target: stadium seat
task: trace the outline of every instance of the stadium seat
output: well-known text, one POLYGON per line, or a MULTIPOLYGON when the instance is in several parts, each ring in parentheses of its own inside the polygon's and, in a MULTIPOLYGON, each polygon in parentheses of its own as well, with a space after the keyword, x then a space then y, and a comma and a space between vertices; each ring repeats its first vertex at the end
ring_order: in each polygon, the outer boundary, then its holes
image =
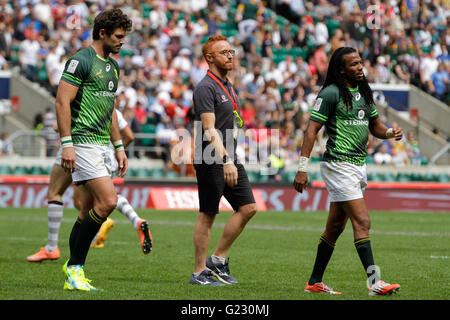
POLYGON ((367 173, 367 180, 370 181, 376 181, 376 174, 372 172, 368 172, 370 173, 367 173))
POLYGON ((7 175, 12 174, 13 171, 10 166, 6 165, 0 165, 0 175, 7 175))
POLYGON ((283 181, 288 182, 293 182, 297 172, 293 171, 288 171, 284 173, 283 177, 283 181))
POLYGON ((253 171, 249 171, 251 170, 247 171, 247 175, 250 182, 254 182, 258 181, 258 176, 257 172, 253 171))
POLYGON ((450 181, 449 175, 445 174, 438 174, 437 179, 438 182, 443 183, 449 183, 450 181))
POLYGON ((438 180, 438 176, 435 174, 429 173, 425 173, 423 176, 423 181, 432 182, 437 182, 438 180))
POLYGON ((411 181, 409 175, 405 173, 398 173, 397 178, 396 176, 396 181, 399 182, 409 182, 411 181))
POLYGON ((29 172, 32 175, 42 175, 43 173, 43 171, 41 167, 39 166, 32 166, 29 172))
POLYGON ((27 175, 29 173, 28 169, 24 166, 16 166, 14 170, 14 175, 27 175))
POLYGON ((136 177, 141 178, 146 178, 150 177, 150 170, 146 168, 140 168, 136 169, 136 177))
POLYGON ((136 170, 133 168, 128 168, 127 172, 125 176, 126 177, 136 177, 136 170))
POLYGON ((154 168, 150 170, 150 176, 153 178, 161 178, 165 176, 164 171, 162 168, 154 168))
POLYGON ((168 171, 165 175, 166 178, 171 179, 175 179, 179 177, 178 173, 174 171, 168 171))
POLYGON ((413 181, 423 181, 423 178, 421 174, 416 173, 412 173, 410 176, 410 180, 413 181))
POLYGON ((268 181, 269 177, 265 172, 263 172, 259 171, 258 174, 258 181, 260 182, 264 182, 268 181))

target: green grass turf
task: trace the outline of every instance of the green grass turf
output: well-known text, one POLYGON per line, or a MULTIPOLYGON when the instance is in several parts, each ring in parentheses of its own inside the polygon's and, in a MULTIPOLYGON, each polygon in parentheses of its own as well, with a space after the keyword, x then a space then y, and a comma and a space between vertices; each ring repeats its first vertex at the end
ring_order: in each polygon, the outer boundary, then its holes
MULTIPOLYGON (((193 300, 214 299, 233 300, 240 299, 261 300, 339 300, 372 299, 407 300, 448 299, 450 290, 449 246, 450 240, 450 213, 423 213, 371 212, 372 230, 371 237, 376 265, 380 266, 382 279, 388 282, 401 284, 401 290, 397 295, 386 297, 368 297, 364 271, 354 248, 350 222, 339 240, 324 277, 324 282, 336 290, 344 292, 339 296, 303 293, 304 286, 310 275, 315 257, 317 243, 327 217, 327 212, 260 212, 250 222, 229 252, 231 274, 240 281, 238 285, 215 288, 188 285, 193 268, 193 253, 192 234, 197 215, 193 212, 168 212, 149 210, 138 210, 139 215, 148 220, 155 243, 152 253, 145 256, 141 251, 137 234, 128 220, 116 210, 111 216, 116 223, 102 249, 91 248, 85 265, 86 274, 102 292, 80 292, 64 291, 61 267, 68 257, 68 237, 77 214, 75 210, 65 209, 59 243, 62 255, 59 260, 36 263, 27 262, 26 257, 36 252, 47 242, 47 209, 1 208, 0 215, 0 300, 66 299, 111 300, 193 300)), ((210 254, 217 243, 224 225, 231 213, 221 213, 216 219, 211 236, 210 254)))

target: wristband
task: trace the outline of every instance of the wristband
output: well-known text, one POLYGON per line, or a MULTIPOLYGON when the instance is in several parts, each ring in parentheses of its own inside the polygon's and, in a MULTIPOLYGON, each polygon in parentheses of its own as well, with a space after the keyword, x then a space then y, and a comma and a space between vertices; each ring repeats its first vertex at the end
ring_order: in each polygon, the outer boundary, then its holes
POLYGON ((72 138, 71 136, 65 136, 60 138, 61 144, 63 149, 66 148, 73 147, 73 143, 72 138))
POLYGON ((385 134, 387 139, 392 138, 396 137, 395 136, 395 132, 394 134, 393 128, 389 128, 387 129, 385 134))
POLYGON ((307 169, 309 158, 301 156, 299 161, 298 170, 300 172, 307 172, 307 169))
POLYGON ((124 150, 124 146, 122 140, 120 139, 121 140, 114 141, 113 144, 115 151, 119 151, 124 150))
POLYGON ((229 164, 233 164, 235 163, 231 160, 227 161, 225 164, 224 162, 224 166, 231 165, 229 164))

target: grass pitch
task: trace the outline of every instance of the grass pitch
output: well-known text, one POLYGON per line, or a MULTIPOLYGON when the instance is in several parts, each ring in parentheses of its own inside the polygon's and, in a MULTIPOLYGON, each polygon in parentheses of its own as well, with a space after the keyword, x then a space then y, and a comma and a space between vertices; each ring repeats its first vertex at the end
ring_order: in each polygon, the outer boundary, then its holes
MULTIPOLYGON (((137 210, 140 216, 148 220, 154 241, 154 250, 147 256, 141 251, 137 234, 128 220, 116 210, 111 215, 115 222, 102 249, 91 248, 85 266, 86 274, 102 292, 75 292, 63 290, 63 275, 61 269, 69 254, 68 237, 78 212, 66 208, 60 232, 59 244, 62 256, 59 260, 34 263, 26 262, 26 257, 36 252, 47 242, 47 209, 1 208, 0 216, 0 299, 5 300, 234 300, 357 300, 361 299, 412 300, 448 300, 450 290, 450 231, 450 213, 425 213, 371 212, 372 229, 371 238, 376 263, 381 269, 381 278, 387 282, 402 284, 398 295, 387 297, 368 297, 365 274, 353 244, 353 236, 350 222, 339 240, 324 277, 324 283, 344 294, 338 296, 303 293, 303 289, 312 271, 318 240, 326 222, 327 212, 259 212, 250 222, 229 252, 231 274, 239 280, 239 285, 214 288, 195 286, 188 284, 193 268, 193 253, 192 234, 197 215, 193 212, 168 212, 149 210, 137 210)), ((222 213, 217 216, 211 235, 210 255, 217 243, 225 223, 231 213, 222 213)))

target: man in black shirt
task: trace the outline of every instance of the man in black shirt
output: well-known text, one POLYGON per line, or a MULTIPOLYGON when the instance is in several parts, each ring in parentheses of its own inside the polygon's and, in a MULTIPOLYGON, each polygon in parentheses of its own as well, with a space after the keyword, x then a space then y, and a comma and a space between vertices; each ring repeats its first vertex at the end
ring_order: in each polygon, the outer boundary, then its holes
POLYGON ((237 162, 235 137, 238 125, 242 127, 242 121, 239 115, 239 102, 231 83, 227 78, 228 72, 232 70, 234 52, 224 36, 211 36, 202 48, 202 53, 209 66, 208 74, 197 84, 193 95, 196 125, 194 162, 197 177, 200 208, 198 219, 194 231, 195 268, 190 280, 191 284, 213 285, 236 284, 237 280, 231 277, 226 258, 227 253, 233 243, 256 212, 256 205, 247 175, 243 166, 237 162), (212 225, 219 210, 219 203, 222 195, 228 200, 235 212, 228 221, 213 255, 206 257, 209 244, 212 225), (213 275, 217 277, 221 282, 214 280, 213 275))

